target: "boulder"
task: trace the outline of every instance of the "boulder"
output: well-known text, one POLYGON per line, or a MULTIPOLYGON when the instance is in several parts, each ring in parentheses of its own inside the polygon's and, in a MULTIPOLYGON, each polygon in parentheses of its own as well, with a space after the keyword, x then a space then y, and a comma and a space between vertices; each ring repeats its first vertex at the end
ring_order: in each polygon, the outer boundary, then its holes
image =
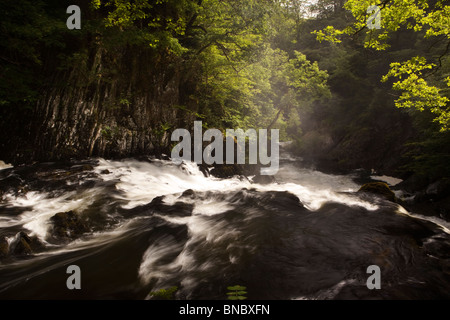
MULTIPOLYGON (((150 203, 127 210, 128 214, 135 215, 140 215, 144 214, 147 215, 155 213, 165 215, 169 215, 181 217, 191 216, 194 208, 194 204, 186 203, 182 201, 178 201, 173 204, 168 204, 164 202, 165 196, 158 196, 153 199, 150 203)), ((194 190, 189 189, 185 191, 179 198, 195 198, 196 194, 194 190)))
POLYGON ((8 255, 9 251, 9 244, 6 238, 7 237, 1 237, 0 240, 0 258, 6 257, 8 255))
POLYGON ((216 165, 211 171, 210 169, 210 174, 215 177, 224 179, 231 178, 234 176, 241 175, 244 173, 242 169, 239 165, 235 165, 219 164, 221 165, 216 165))
POLYGON ((160 158, 159 156, 160 160, 170 161, 171 159, 168 155, 164 154, 161 154, 160 158))
POLYGON ((198 166, 200 171, 202 172, 205 177, 209 177, 210 175, 209 167, 207 165, 203 164, 199 164, 198 166))
POLYGON ((0 258, 10 255, 19 257, 33 254, 37 252, 41 252, 45 249, 45 245, 41 242, 37 236, 29 236, 25 231, 19 231, 15 236, 10 245, 5 237, 0 239, 0 258))
MULTIPOLYGON (((195 205, 191 204, 182 202, 177 202, 172 205, 167 204, 163 202, 164 196, 154 198, 151 203, 145 207, 153 211, 156 211, 161 214, 167 215, 178 216, 182 217, 191 216, 195 205)), ((195 192, 191 190, 186 190, 181 197, 189 197, 190 194, 193 198, 195 196, 195 192)))
POLYGON ((31 239, 25 232, 21 231, 16 236, 13 242, 12 249, 12 254, 15 255, 21 256, 22 255, 29 255, 33 253, 33 251, 31 247, 31 239))
POLYGON ((194 190, 190 189, 186 190, 185 190, 180 197, 181 198, 191 198, 191 199, 195 198, 196 194, 194 190))
POLYGON ((12 174, 4 178, 0 177, 0 196, 3 196, 2 195, 10 192, 14 194, 14 195, 18 195, 23 192, 24 193, 26 193, 26 188, 25 183, 18 174, 12 174))
POLYGON ((395 186, 396 191, 397 190, 403 190, 409 193, 415 193, 423 190, 426 189, 430 182, 428 177, 420 175, 411 175, 403 180, 403 181, 395 186))
POLYGON ((72 239, 76 238, 80 236, 84 233, 88 231, 87 226, 82 222, 77 214, 72 211, 67 212, 61 212, 56 214, 50 218, 50 220, 53 226, 52 231, 52 235, 56 238, 68 239, 72 239))
POLYGON ((256 175, 252 180, 253 183, 264 184, 268 184, 277 182, 274 176, 266 175, 256 175))
POLYGON ((32 236, 28 238, 30 238, 30 242, 29 244, 31 248, 33 253, 36 253, 44 251, 46 247, 44 243, 36 236, 32 236))
POLYGON ((450 194, 450 179, 445 179, 445 178, 434 182, 427 187, 425 193, 430 196, 430 198, 434 200, 435 201, 441 200, 449 196, 450 194))
POLYGON ((362 192, 375 194, 380 196, 384 198, 389 201, 396 202, 396 197, 394 193, 385 182, 372 182, 371 183, 367 183, 362 186, 359 190, 358 192, 362 192))
POLYGON ((71 173, 76 173, 86 171, 90 171, 94 170, 94 168, 91 164, 87 163, 85 163, 83 164, 73 165, 68 171, 71 173))

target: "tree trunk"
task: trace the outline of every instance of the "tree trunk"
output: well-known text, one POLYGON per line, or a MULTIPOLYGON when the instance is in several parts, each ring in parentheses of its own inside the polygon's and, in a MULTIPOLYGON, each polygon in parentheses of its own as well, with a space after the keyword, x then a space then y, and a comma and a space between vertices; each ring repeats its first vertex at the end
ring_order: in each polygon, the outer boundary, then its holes
POLYGON ((279 109, 279 110, 276 116, 269 126, 268 125, 268 130, 273 129, 271 128, 275 125, 279 118, 282 112, 283 112, 282 109, 279 109))

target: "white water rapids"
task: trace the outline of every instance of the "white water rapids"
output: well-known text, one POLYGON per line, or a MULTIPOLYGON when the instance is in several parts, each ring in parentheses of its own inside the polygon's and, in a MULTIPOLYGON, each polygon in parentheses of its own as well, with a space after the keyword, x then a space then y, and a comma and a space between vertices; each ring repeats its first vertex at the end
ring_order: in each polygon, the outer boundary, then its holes
MULTIPOLYGON (((98 158, 98 164, 94 169, 103 181, 117 181, 115 188, 121 192, 116 198, 124 202, 122 208, 129 209, 151 202, 155 197, 166 196, 165 202, 169 204, 175 202, 181 193, 189 189, 199 192, 218 191, 232 194, 244 188, 253 188, 259 191, 287 191, 297 196, 306 207, 313 211, 318 209, 326 202, 335 202, 353 206, 360 206, 369 210, 376 210, 379 206, 349 194, 356 191, 361 187, 353 181, 351 176, 345 175, 332 175, 309 169, 297 169, 293 163, 282 166, 275 177, 277 182, 264 185, 251 183, 248 179, 236 177, 229 179, 221 179, 213 177, 205 177, 195 163, 185 163, 180 166, 174 165, 169 161, 155 160, 151 163, 131 159, 120 161, 110 161, 98 158), (106 170, 110 173, 101 174, 106 170)), ((71 191, 55 197, 50 193, 34 191, 18 196, 7 194, 3 197, 9 206, 28 208, 20 216, 8 218, 0 216, 0 228, 22 225, 34 235, 40 236, 41 240, 45 240, 49 226, 49 218, 59 212, 66 212, 72 210, 81 212, 94 203, 97 198, 102 197, 103 189, 99 188, 81 192, 71 191)), ((187 199, 183 201, 194 204, 194 214, 212 215, 224 212, 232 208, 228 200, 209 199, 205 201, 194 201, 187 199)))
MULTIPOLYGON (((29 236, 37 236, 48 249, 34 255, 34 259, 13 259, 0 263, 0 275, 5 277, 0 293, 20 295, 26 287, 24 280, 30 278, 38 284, 41 277, 55 281, 51 271, 63 267, 69 262, 92 266, 113 259, 116 265, 128 275, 113 281, 120 290, 107 287, 104 292, 92 289, 87 297, 149 297, 148 291, 175 285, 180 286, 179 296, 187 298, 201 298, 211 293, 213 297, 220 298, 220 292, 233 278, 261 291, 254 297, 271 298, 310 299, 335 298, 343 288, 363 283, 358 278, 365 259, 374 258, 366 263, 385 263, 388 270, 392 269, 394 261, 419 256, 425 259, 415 248, 401 249, 390 258, 382 256, 383 250, 390 250, 388 246, 404 246, 403 240, 397 237, 397 229, 406 234, 411 230, 422 237, 422 221, 437 231, 423 242, 432 243, 449 233, 449 224, 438 218, 414 217, 400 206, 374 197, 362 196, 356 193, 361 186, 351 175, 333 175, 300 167, 298 159, 285 158, 273 183, 263 184, 252 183, 251 178, 239 177, 224 179, 205 177, 195 163, 185 163, 180 166, 164 160, 140 161, 132 159, 117 161, 98 159, 89 174, 81 172, 75 178, 64 180, 64 186, 3 193, 0 211, 0 230, 9 243, 13 243, 17 230, 24 230, 29 236), (90 233, 70 242, 56 243, 49 241, 52 229, 51 219, 56 213, 74 211, 93 224, 90 233), (258 283, 256 279, 270 272, 285 272, 265 284, 258 283), (126 289, 132 282, 141 289, 126 289), (389 238, 379 238, 388 231, 389 238), (317 277, 318 268, 323 274, 317 277)), ((60 179, 65 170, 43 168, 38 180, 43 185, 55 175, 60 179)), ((91 278, 101 286, 105 280, 92 270, 91 278)), ((412 270, 410 278, 416 279, 418 270, 412 270)), ((13 171, 11 173, 26 181, 24 177, 13 171)), ((38 292, 39 297, 46 297, 48 293, 38 292)), ((355 297, 346 291, 343 296, 355 297)))

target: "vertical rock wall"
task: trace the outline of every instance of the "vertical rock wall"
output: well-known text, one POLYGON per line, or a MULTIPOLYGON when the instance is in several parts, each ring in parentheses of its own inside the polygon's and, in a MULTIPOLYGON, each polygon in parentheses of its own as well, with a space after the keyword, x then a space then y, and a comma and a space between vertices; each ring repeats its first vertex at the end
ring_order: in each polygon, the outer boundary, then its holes
POLYGON ((78 62, 69 70, 56 70, 42 90, 41 96, 36 105, 29 131, 30 153, 24 155, 17 153, 13 157, 21 159, 43 161, 96 156, 107 157, 121 157, 145 154, 158 154, 170 152, 170 134, 173 128, 186 126, 195 119, 175 106, 182 105, 186 106, 186 101, 180 101, 180 90, 183 86, 180 74, 180 62, 169 56, 157 56, 150 51, 136 50, 129 46, 120 51, 107 51, 98 44, 81 54, 78 62))

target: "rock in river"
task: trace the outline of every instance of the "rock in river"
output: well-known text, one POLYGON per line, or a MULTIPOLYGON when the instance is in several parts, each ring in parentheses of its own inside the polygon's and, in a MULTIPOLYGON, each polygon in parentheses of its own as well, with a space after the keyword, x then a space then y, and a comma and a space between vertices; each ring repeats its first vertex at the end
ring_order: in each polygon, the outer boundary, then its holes
POLYGON ((9 251, 9 244, 6 238, 7 237, 3 237, 1 238, 0 239, 0 258, 6 257, 8 255, 9 251))
POLYGON ((56 238, 63 239, 72 239, 76 238, 80 236, 84 233, 88 231, 88 227, 84 224, 76 213, 72 211, 62 212, 56 214, 49 219, 53 225, 52 231, 52 235, 56 238))
POLYGON ((381 196, 387 200, 395 203, 396 199, 395 195, 386 183, 382 182, 372 182, 370 183, 364 184, 359 190, 358 192, 363 192, 375 194, 381 196))

